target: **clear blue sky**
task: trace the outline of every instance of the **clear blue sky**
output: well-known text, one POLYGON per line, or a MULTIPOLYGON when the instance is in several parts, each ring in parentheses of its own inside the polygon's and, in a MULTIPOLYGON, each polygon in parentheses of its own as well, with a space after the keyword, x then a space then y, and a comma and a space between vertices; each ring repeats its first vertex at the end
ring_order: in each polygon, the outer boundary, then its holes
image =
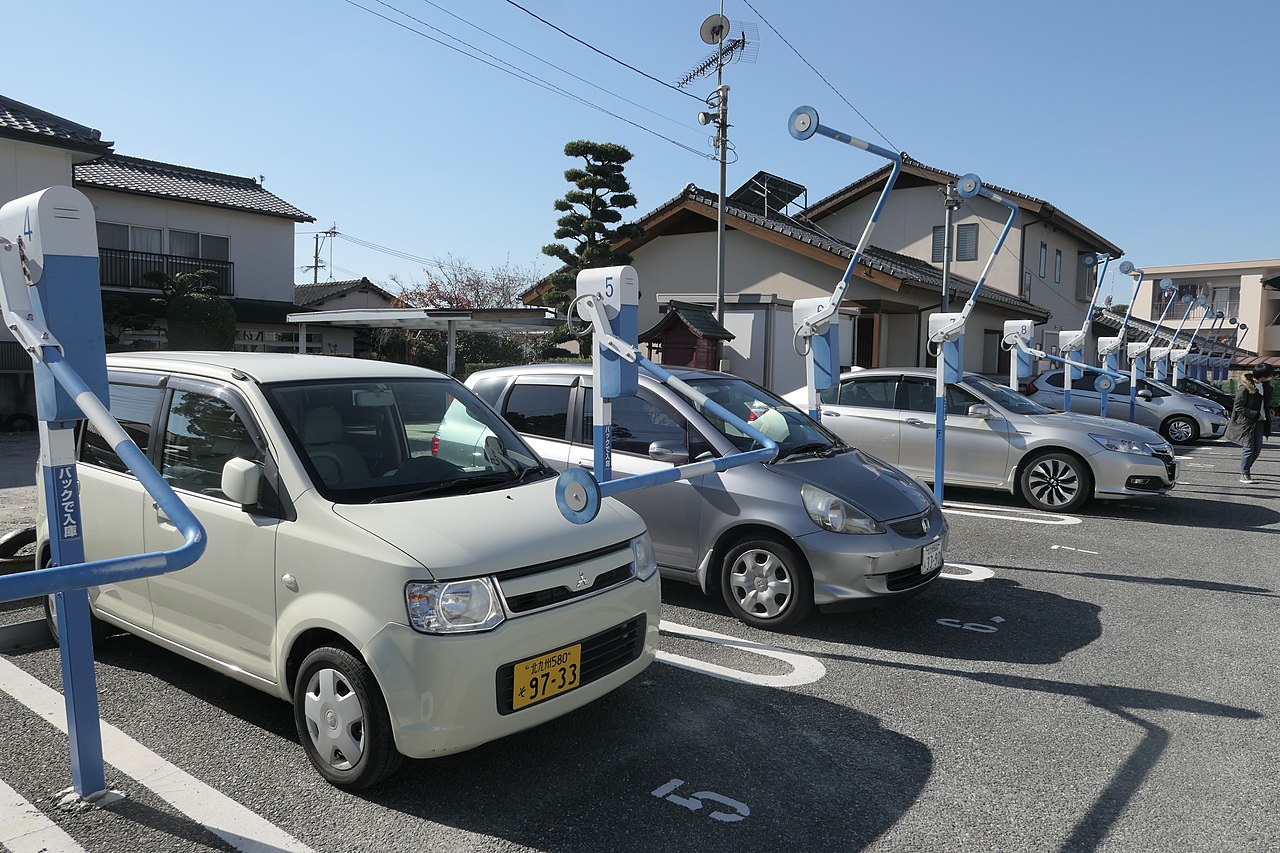
MULTIPOLYGON (((241 175, 265 175, 265 187, 318 219, 297 229, 297 267, 310 263, 314 231, 336 222, 341 233, 421 258, 452 256, 482 269, 509 263, 547 273, 558 264, 539 252, 555 229, 554 201, 566 192, 564 143, 577 138, 622 143, 635 155, 627 170, 642 216, 693 183, 714 191, 718 179, 708 131, 694 120, 714 81, 692 83, 689 97, 609 61, 503 0, 222 0, 218 3, 45 0, 14 10, 5 50, 6 95, 99 130, 123 154, 241 175), (453 51, 439 42, 518 67, 622 118, 617 118, 453 51), (356 7, 353 2, 430 36, 431 40, 356 7)), ((807 185, 812 202, 884 164, 880 158, 822 138, 797 143, 786 132, 786 117, 800 103, 817 106, 823 123, 946 169, 1045 199, 1119 245, 1138 266, 1280 257, 1280 91, 1275 48, 1280 31, 1280 5, 1267 0, 1071 2, 902 0, 874 3, 749 0, 724 0, 726 16, 758 27, 759 58, 729 66, 731 136, 738 158, 727 175, 730 191, 762 169, 807 185), (809 69, 792 46, 838 90, 809 69)), ((520 4, 583 40, 660 80, 674 82, 710 52, 697 30, 720 0, 617 3, 597 0, 519 0, 520 4)), ((322 278, 422 281, 422 264, 335 240, 322 278)))

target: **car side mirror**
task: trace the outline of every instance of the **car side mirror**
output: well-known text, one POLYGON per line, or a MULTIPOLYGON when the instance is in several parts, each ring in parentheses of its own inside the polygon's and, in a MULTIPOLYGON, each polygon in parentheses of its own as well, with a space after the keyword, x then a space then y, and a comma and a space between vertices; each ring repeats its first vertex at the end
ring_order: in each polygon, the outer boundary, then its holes
POLYGON ((994 415, 992 410, 988 405, 982 404, 974 404, 969 407, 967 412, 968 416, 985 420, 991 419, 994 415))
POLYGON ((683 465, 689 461, 689 451, 687 447, 676 442, 668 441, 653 441, 649 448, 649 455, 654 461, 669 463, 675 465, 683 465))
POLYGON ((222 471, 221 490, 230 500, 243 506, 258 504, 262 475, 261 465, 236 456, 225 463, 222 471))
POLYGON ((1144 400, 1149 401, 1153 398, 1153 393, 1148 389, 1141 389, 1137 392, 1136 396, 1144 400))

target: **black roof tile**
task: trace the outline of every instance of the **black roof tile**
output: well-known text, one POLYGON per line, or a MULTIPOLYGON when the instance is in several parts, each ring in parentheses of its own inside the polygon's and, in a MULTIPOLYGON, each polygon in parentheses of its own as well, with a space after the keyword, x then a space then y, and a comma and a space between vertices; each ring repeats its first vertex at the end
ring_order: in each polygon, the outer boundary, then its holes
POLYGON ((92 153, 106 154, 111 151, 113 143, 102 140, 98 130, 76 123, 4 96, 0 96, 0 136, 40 144, 92 153))

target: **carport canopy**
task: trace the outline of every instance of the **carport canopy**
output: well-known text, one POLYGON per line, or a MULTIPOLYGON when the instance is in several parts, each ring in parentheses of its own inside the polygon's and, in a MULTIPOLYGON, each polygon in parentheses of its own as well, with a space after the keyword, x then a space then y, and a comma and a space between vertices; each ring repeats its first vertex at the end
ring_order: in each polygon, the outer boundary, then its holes
POLYGON ((349 328, 389 328, 443 331, 447 332, 447 373, 454 375, 456 361, 456 331, 500 333, 523 332, 550 332, 564 323, 563 318, 558 318, 553 310, 540 308, 453 309, 428 308, 375 308, 301 312, 288 314, 286 320, 299 325, 299 352, 306 352, 307 326, 324 325, 349 328))

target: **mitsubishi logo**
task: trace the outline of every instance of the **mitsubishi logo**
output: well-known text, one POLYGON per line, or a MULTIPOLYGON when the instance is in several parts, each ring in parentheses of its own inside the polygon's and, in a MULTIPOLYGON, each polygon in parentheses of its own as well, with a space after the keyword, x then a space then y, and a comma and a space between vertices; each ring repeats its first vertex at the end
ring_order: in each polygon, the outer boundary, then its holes
POLYGON ((579 576, 576 583, 576 588, 581 588, 591 585, 587 578, 584 571, 580 571, 579 576))

